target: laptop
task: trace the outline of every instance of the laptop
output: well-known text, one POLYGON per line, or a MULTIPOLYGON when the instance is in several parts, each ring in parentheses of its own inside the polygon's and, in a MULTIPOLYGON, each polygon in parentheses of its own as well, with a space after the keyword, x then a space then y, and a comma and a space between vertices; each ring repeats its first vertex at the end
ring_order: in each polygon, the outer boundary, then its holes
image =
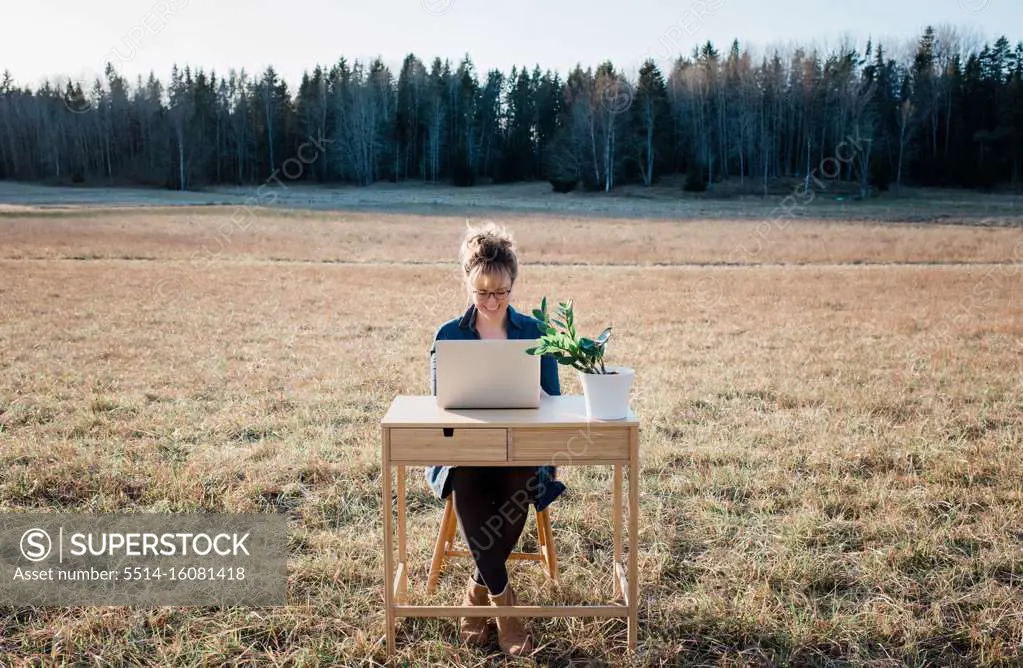
POLYGON ((474 339, 470 340, 435 340, 437 399, 438 409, 508 408, 538 408, 540 401, 540 357, 524 352, 529 348, 539 345, 539 339, 511 339, 506 340, 474 339))

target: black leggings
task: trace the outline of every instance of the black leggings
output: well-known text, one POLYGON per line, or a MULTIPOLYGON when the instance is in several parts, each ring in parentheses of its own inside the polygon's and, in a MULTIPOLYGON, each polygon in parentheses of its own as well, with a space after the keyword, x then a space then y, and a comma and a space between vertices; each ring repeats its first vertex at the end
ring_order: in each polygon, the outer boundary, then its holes
POLYGON ((513 551, 524 528, 530 505, 539 484, 536 467, 467 467, 459 466, 450 470, 449 478, 454 507, 463 537, 477 566, 473 578, 478 584, 486 584, 490 592, 495 595, 503 592, 508 581, 506 562, 509 554, 513 551))

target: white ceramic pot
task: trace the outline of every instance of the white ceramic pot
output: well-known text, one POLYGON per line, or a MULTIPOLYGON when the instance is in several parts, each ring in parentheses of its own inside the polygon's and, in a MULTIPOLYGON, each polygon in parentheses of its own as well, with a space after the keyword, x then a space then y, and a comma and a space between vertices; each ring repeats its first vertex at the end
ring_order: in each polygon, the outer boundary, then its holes
POLYGON ((614 371, 618 373, 592 374, 577 371, 583 388, 587 415, 588 419, 614 420, 623 419, 628 416, 630 392, 635 376, 634 368, 607 365, 605 369, 609 372, 614 371))

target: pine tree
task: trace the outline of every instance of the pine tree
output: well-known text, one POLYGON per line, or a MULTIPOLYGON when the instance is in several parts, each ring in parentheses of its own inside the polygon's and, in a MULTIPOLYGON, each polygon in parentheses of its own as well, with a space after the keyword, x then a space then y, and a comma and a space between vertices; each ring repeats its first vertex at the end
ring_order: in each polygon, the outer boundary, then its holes
POLYGON ((643 184, 649 187, 659 175, 668 168, 670 154, 669 115, 667 89, 661 73, 652 59, 648 59, 641 67, 633 101, 631 122, 634 146, 636 150, 636 160, 643 184))

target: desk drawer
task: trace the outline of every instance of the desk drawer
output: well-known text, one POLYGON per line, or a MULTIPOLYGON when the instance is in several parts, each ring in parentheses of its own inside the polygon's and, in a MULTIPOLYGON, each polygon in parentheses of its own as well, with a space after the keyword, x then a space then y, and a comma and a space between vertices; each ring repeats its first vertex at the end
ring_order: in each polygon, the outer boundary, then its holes
POLYGON ((427 464, 456 464, 462 462, 502 462, 507 460, 507 430, 503 428, 479 428, 465 427, 445 428, 390 428, 390 453, 392 462, 410 461, 427 464))
POLYGON ((569 464, 574 461, 626 460, 629 456, 629 428, 608 429, 600 427, 587 428, 569 428, 516 428, 512 429, 509 460, 542 460, 553 465, 569 464))

